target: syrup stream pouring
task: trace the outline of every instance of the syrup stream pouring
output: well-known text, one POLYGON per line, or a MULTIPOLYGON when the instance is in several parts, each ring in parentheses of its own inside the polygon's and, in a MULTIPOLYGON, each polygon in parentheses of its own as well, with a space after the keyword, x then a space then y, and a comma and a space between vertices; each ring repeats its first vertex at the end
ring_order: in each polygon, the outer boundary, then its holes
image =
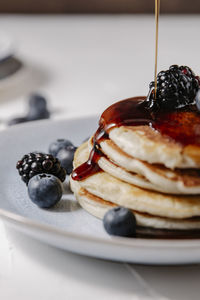
POLYGON ((158 52, 158 30, 159 20, 160 4, 160 0, 155 0, 155 17, 156 27, 156 31, 155 48, 155 71, 154 76, 155 86, 155 90, 154 95, 156 101, 157 80, 157 68, 158 52))

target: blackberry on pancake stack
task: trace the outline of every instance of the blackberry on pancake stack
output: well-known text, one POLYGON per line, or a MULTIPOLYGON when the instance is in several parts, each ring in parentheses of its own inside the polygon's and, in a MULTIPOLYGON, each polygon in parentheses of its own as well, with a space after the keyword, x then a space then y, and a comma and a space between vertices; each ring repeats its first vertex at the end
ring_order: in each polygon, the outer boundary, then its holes
POLYGON ((144 236, 148 236, 149 231, 151 236, 156 237, 162 232, 162 237, 183 237, 200 235, 200 115, 196 104, 199 87, 199 80, 188 67, 172 65, 167 71, 159 72, 158 77, 156 99, 154 99, 154 83, 151 83, 149 97, 137 97, 117 102, 104 111, 100 119, 98 130, 90 140, 79 147, 75 153, 74 162, 74 170, 71 176, 71 186, 79 203, 89 212, 97 217, 102 218, 107 211, 114 206, 121 206, 131 209, 136 218, 137 225, 136 234, 142 230, 144 236))

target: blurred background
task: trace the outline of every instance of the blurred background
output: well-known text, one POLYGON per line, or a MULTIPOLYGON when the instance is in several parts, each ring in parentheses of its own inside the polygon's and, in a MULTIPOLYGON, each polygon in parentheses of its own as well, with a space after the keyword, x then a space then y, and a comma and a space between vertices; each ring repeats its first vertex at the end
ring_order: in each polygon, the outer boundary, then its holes
MULTIPOLYGON (((23 122, 49 118, 55 119, 82 116, 101 113, 106 107, 115 101, 137 95, 147 95, 149 84, 154 79, 155 53, 155 19, 154 14, 155 0, 33 0, 7 0, 0 2, 0 119, 0 128, 5 125, 13 125, 23 122), (41 100, 41 96, 46 99, 48 111, 34 111, 30 105, 33 93, 37 95, 34 103, 41 100)), ((200 4, 200 0, 161 0, 161 14, 159 26, 158 72, 167 69, 171 64, 187 65, 191 67, 196 74, 200 73, 198 69, 198 59, 200 48, 200 42, 198 38, 200 4)))
MULTIPOLYGON (((8 0, 0 2, 0 12, 3 13, 154 13, 154 8, 151 0, 85 0, 44 0, 40 1, 38 0, 34 1, 28 0, 8 0)), ((191 1, 183 0, 161 0, 162 9, 162 13, 176 13, 180 14, 185 13, 200 13, 200 0, 192 0, 192 6, 191 1)))

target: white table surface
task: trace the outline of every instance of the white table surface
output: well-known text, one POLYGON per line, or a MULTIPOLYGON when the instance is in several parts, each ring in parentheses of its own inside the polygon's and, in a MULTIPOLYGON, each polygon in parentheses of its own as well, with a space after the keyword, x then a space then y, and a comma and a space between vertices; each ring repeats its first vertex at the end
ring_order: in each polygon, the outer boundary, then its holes
MULTIPOLYGON (((95 114, 100 114, 108 105, 117 100, 137 95, 147 94, 149 81, 153 80, 154 68, 154 18, 147 16, 39 16, 12 16, 6 15, 0 17, 0 31, 7 34, 13 39, 17 55, 24 62, 25 68, 15 76, 0 82, 0 124, 3 129, 5 121, 16 115, 22 115, 26 109, 27 94, 32 91, 42 91, 48 98, 54 119, 95 114)), ((149 299, 194 300, 200 298, 199 292, 200 265, 172 267, 141 266, 103 261, 80 256, 56 249, 34 240, 10 229, 0 220, 0 300, 26 300, 39 299, 43 300, 100 299, 149 299)), ((184 64, 190 66, 197 74, 199 66, 200 41, 199 36, 200 16, 166 16, 161 18, 160 25, 159 56, 158 69, 164 69, 173 64, 184 64)))

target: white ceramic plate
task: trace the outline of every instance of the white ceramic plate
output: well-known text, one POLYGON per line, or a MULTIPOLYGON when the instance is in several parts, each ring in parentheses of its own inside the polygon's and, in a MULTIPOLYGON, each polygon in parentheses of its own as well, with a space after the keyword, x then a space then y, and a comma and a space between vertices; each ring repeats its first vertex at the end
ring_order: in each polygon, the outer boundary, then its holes
POLYGON ((66 192, 63 198, 57 206, 48 210, 40 209, 29 200, 26 187, 19 177, 15 168, 16 162, 19 159, 26 153, 37 150, 47 152, 49 143, 58 138, 65 138, 69 139, 76 145, 78 145, 91 134, 94 132, 97 126, 97 118, 92 117, 90 118, 82 118, 63 121, 50 121, 34 122, 23 125, 18 125, 0 133, 0 216, 10 225, 16 229, 33 237, 51 245, 77 253, 105 259, 147 264, 187 264, 200 262, 200 239, 188 240, 166 240, 117 238, 108 236, 104 231, 101 221, 90 215, 81 208, 76 202, 72 194, 66 192))

